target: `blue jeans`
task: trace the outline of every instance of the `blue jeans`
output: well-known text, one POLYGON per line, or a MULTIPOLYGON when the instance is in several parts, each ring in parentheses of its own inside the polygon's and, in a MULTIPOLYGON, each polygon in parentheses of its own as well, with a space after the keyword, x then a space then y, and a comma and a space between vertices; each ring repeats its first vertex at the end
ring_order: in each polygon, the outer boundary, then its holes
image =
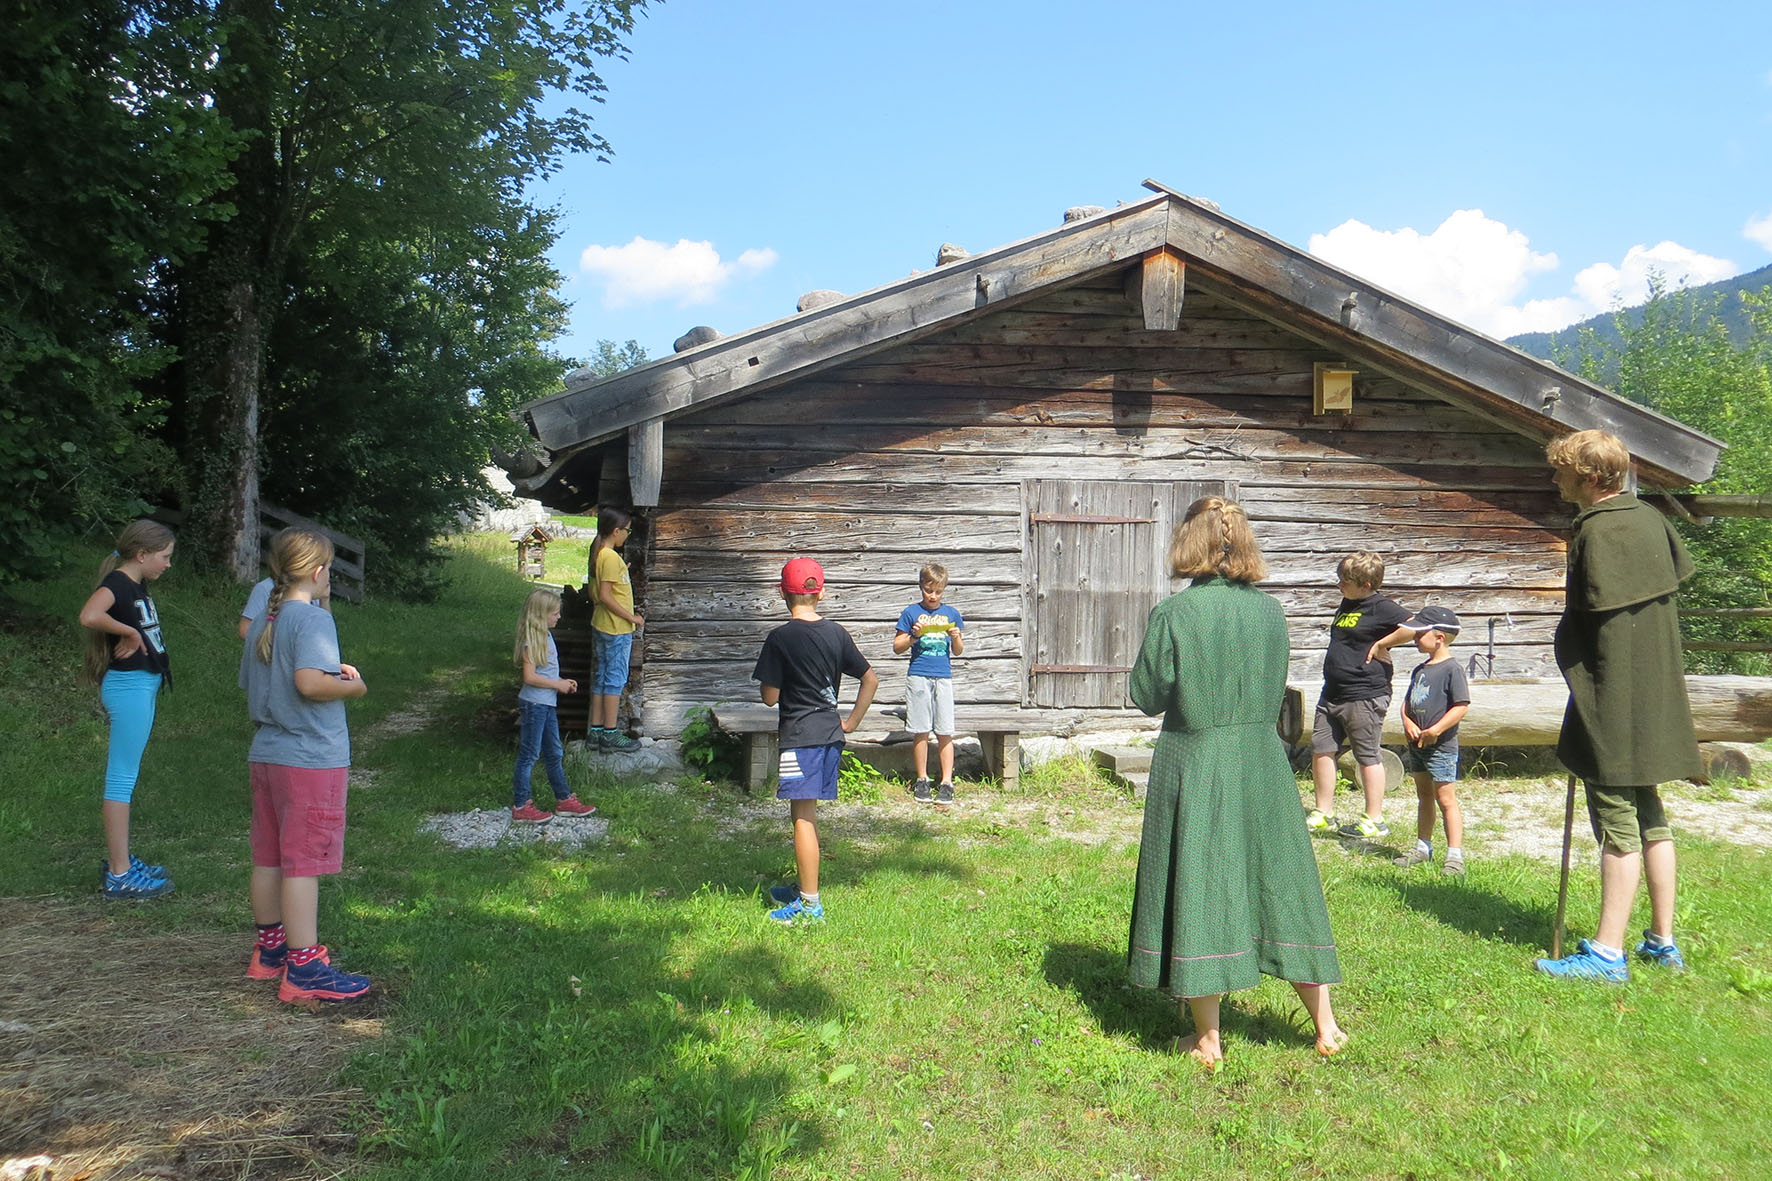
POLYGON ((163 677, 157 672, 117 670, 106 671, 100 686, 100 697, 109 719, 109 747, 103 798, 108 801, 130 803, 138 780, 141 761, 154 724, 157 700, 163 677))
POLYGON ((513 782, 513 807, 520 807, 530 802, 532 795, 530 780, 533 768, 538 758, 544 763, 550 785, 557 801, 572 794, 565 775, 563 761, 563 748, 558 726, 557 706, 519 701, 520 725, 519 748, 513 782))

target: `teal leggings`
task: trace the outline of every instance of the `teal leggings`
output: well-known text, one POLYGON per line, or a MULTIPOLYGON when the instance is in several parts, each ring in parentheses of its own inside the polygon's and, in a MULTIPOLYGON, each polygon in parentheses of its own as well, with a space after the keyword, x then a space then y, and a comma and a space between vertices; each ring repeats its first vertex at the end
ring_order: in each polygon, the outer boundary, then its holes
POLYGON ((109 717, 110 739, 103 797, 106 801, 129 803, 138 780, 141 762, 154 723, 157 699, 162 677, 158 672, 110 670, 106 672, 100 687, 101 700, 109 717))

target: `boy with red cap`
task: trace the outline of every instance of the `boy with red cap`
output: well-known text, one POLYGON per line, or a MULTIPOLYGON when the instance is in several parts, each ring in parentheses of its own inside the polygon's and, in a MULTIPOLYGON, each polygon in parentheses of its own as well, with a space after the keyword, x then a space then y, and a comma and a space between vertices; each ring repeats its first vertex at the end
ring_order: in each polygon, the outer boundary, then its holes
POLYGON ((823 920, 818 879, 820 850, 816 827, 817 802, 837 799, 838 772, 846 734, 853 732, 867 713, 879 680, 844 627, 819 615, 815 607, 824 594, 824 571, 812 558, 794 558, 783 568, 781 590, 791 618, 767 636, 752 676, 760 683, 762 703, 779 707, 779 758, 777 798, 789 801, 798 884, 770 888, 771 898, 784 905, 768 914, 771 920, 789 925, 823 920), (846 718, 838 720, 838 687, 844 674, 860 680, 855 702, 846 718))

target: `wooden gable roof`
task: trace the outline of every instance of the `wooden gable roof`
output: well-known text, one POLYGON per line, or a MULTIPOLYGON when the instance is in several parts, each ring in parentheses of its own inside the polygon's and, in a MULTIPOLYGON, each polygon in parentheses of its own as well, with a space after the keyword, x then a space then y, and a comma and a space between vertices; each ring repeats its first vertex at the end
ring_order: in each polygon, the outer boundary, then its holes
POLYGON ((956 326, 1065 286, 1115 271, 1127 271, 1126 295, 1144 311, 1148 328, 1173 328, 1185 311, 1185 289, 1193 284, 1372 369, 1382 371, 1536 440, 1590 427, 1609 430, 1624 440, 1651 486, 1670 487, 1709 479, 1724 443, 1548 363, 1445 318, 1224 215, 1214 206, 1148 181, 1151 197, 599 380, 579 383, 525 408, 531 431, 551 456, 542 471, 517 481, 522 490, 542 493, 574 453, 624 434, 655 446, 660 424, 723 398, 754 394, 956 326))

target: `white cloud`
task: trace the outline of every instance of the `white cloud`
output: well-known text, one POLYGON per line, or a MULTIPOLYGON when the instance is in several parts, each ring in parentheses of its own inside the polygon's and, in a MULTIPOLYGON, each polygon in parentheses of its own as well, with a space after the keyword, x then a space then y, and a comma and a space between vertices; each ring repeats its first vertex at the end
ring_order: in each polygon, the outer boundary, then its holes
MULTIPOLYGON (((1560 269, 1557 255, 1533 251, 1526 235, 1475 210, 1459 210, 1426 235, 1411 228, 1383 232, 1353 219, 1325 234, 1311 236, 1308 249, 1317 256, 1451 318, 1499 338, 1532 331, 1553 331, 1613 308, 1642 302, 1648 295, 1650 274, 1658 274, 1672 287, 1704 284, 1736 274, 1735 264, 1667 241, 1653 247, 1633 246, 1618 264, 1597 262, 1576 273, 1569 295, 1519 301, 1533 277, 1560 269)), ((1764 222, 1767 239, 1772 242, 1772 217, 1764 222)), ((1749 236, 1760 223, 1749 222, 1749 236)))
POLYGON ((723 260, 711 242, 681 239, 671 246, 637 236, 624 246, 591 245, 582 252, 579 263, 581 273, 603 279, 603 305, 612 309, 630 304, 674 300, 680 307, 714 301, 721 288, 734 278, 759 273, 773 265, 779 257, 773 249, 748 249, 731 261, 723 260))
POLYGON ((1767 250, 1772 252, 1772 211, 1762 216, 1750 217, 1743 230, 1744 236, 1767 250))

